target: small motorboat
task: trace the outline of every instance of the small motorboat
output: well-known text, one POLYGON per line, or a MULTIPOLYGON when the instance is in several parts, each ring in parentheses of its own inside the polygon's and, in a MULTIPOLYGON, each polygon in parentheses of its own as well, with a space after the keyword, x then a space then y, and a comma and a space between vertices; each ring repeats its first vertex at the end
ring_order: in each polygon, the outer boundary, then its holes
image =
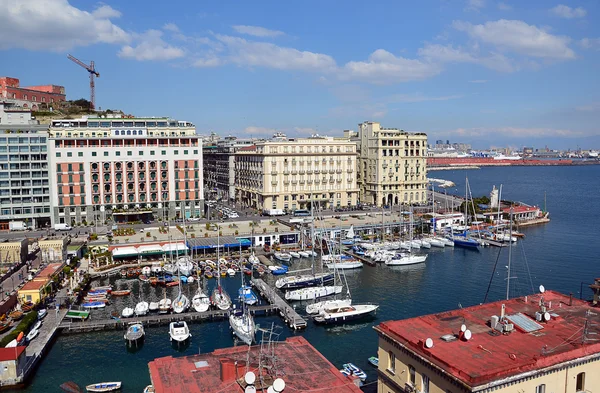
POLYGON ((122 382, 102 382, 102 383, 92 384, 86 386, 87 393, 88 392, 108 392, 115 391, 121 389, 122 382))
POLYGON ((167 287, 171 287, 179 285, 179 280, 175 280, 171 281, 167 283, 166 284, 167 287))
POLYGON ((204 274, 207 279, 213 278, 213 272, 211 271, 206 270, 204 274))
POLYGON ((18 321, 23 318, 23 313, 20 311, 14 311, 10 313, 9 312, 9 317, 14 321, 18 321))
POLYGON ((38 320, 33 326, 31 330, 39 330, 39 329, 42 325, 42 321, 40 320, 38 320))
POLYGON ((74 382, 73 381, 69 381, 60 385, 60 388, 64 391, 68 393, 81 393, 82 391, 80 387, 74 382))
POLYGON ((299 252, 291 251, 288 253, 294 258, 299 259, 301 256, 299 252))
POLYGON ((149 282, 150 280, 151 279, 147 276, 142 274, 142 275, 139 276, 138 279, 143 282, 149 282))
POLYGON ((16 339, 14 339, 8 343, 5 347, 6 348, 12 348, 17 347, 18 343, 18 340, 16 339))
POLYGON ((299 251, 298 254, 303 258, 307 258, 311 256, 312 255, 308 253, 310 252, 304 251, 299 251))
POLYGON ((236 273, 234 269, 230 268, 229 269, 228 268, 226 272, 231 278, 231 276, 235 276, 235 272, 236 273))
POLYGON ((275 252, 274 255, 275 259, 285 262, 289 262, 290 261, 292 257, 289 253, 279 252, 275 252))
POLYGON ((185 321, 177 321, 175 322, 170 322, 169 329, 170 341, 183 342, 190 338, 191 336, 189 329, 185 321))
POLYGON ((0 334, 1 334, 11 329, 12 325, 9 320, 8 322, 4 322, 0 324, 0 334))
POLYGON ((243 302, 249 305, 253 305, 257 303, 258 299, 257 295, 253 292, 252 287, 251 287, 247 285, 240 287, 238 291, 239 297, 243 302))
POLYGON ((132 317, 134 314, 134 309, 130 307, 127 307, 123 309, 121 315, 122 317, 127 318, 132 317))
POLYGON ((106 286, 101 286, 93 287, 89 290, 93 292, 96 291, 105 291, 110 293, 112 290, 112 286, 108 285, 106 286))
POLYGON ((269 269, 273 275, 280 275, 285 274, 287 273, 289 268, 285 265, 281 265, 283 266, 269 266, 269 269))
POLYGON ((141 271, 143 275, 148 276, 150 276, 152 272, 150 266, 144 266, 141 271))
POLYGON ((153 385, 149 385, 144 388, 143 393, 155 393, 155 389, 153 385))
POLYGON ((149 309, 149 305, 148 302, 144 301, 140 301, 142 302, 137 303, 134 311, 136 316, 142 316, 147 314, 149 309))
POLYGON ((343 365, 343 368, 349 372, 353 375, 357 377, 363 381, 367 378, 367 376, 365 372, 352 363, 348 363, 343 365))
POLYGON ((27 340, 25 341, 30 342, 38 336, 39 332, 39 330, 37 329, 33 329, 27 334, 26 339, 27 340))
POLYGON ((126 296, 131 294, 131 291, 129 290, 118 290, 111 292, 112 297, 113 296, 126 296))
POLYGON ((159 313, 161 314, 165 314, 169 312, 171 308, 172 303, 171 299, 167 298, 166 298, 159 300, 159 313))
POLYGON ((106 307, 106 303, 102 301, 91 301, 89 302, 83 303, 82 306, 83 308, 96 309, 102 308, 106 307))
POLYGON ((38 312, 38 319, 41 320, 47 315, 47 309, 40 309, 38 312))
POLYGON ((378 357, 372 356, 373 357, 369 357, 368 360, 370 364, 376 367, 378 367, 379 361, 378 357))
POLYGON ((138 321, 139 322, 136 322, 130 323, 124 336, 124 339, 127 340, 128 344, 136 342, 136 341, 144 338, 145 333, 144 328, 142 323, 138 321))
POLYGON ((150 312, 154 312, 159 310, 159 303, 157 302, 150 302, 149 305, 149 310, 150 312))

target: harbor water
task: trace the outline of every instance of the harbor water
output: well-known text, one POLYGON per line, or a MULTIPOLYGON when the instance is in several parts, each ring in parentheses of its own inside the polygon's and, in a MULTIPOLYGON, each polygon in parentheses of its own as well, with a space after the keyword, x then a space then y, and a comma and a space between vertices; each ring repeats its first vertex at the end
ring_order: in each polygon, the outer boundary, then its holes
MULTIPOLYGON (((532 293, 541 284, 550 289, 579 296, 581 282, 590 283, 598 274, 597 261, 599 249, 595 238, 600 217, 600 165, 572 167, 504 167, 475 170, 434 172, 430 176, 454 181, 457 186, 448 192, 464 195, 465 176, 468 176, 473 196, 489 195, 492 185, 503 185, 503 199, 536 204, 543 208, 545 195, 551 222, 540 226, 520 229, 527 236, 513 247, 511 297, 532 293)), ((359 270, 345 273, 354 303, 373 302, 381 305, 375 318, 346 325, 323 327, 310 322, 306 331, 291 332, 277 316, 256 317, 256 323, 266 328, 273 323, 281 327, 281 339, 294 334, 303 335, 337 367, 352 361, 369 374, 367 382, 375 381, 376 372, 366 361, 369 356, 376 355, 377 336, 372 327, 381 321, 406 318, 482 303, 491 277, 493 277, 488 301, 501 299, 506 296, 507 249, 490 247, 477 251, 461 249, 431 249, 426 263, 407 267, 367 266, 359 270), (498 262, 495 273, 493 269, 497 258, 498 262)), ((170 345, 167 326, 147 328, 145 343, 135 351, 128 350, 123 339, 124 331, 109 331, 59 336, 25 392, 59 391, 59 384, 73 380, 81 386, 99 381, 123 381, 123 392, 140 392, 150 382, 147 363, 157 357, 191 355, 233 345, 232 335, 227 321, 191 323, 192 338, 188 347, 176 349, 170 345)), ((117 289, 132 288, 133 296, 116 300, 114 307, 120 309, 126 305, 133 305, 141 297, 146 301, 162 298, 164 289, 142 285, 138 280, 125 280, 115 277, 110 280, 117 289)), ((235 277, 223 278, 223 286, 234 297, 240 284, 239 272, 235 277)), ((104 318, 110 314, 108 310, 92 310, 92 320, 104 318)), ((196 287, 195 283, 182 285, 191 296, 196 287)), ((589 298, 590 292, 584 284, 583 296, 589 298)), ((306 267, 309 261, 293 262, 306 267)), ((168 295, 173 299, 175 286, 168 295)), ((210 280, 209 291, 216 281, 210 280)), ((306 305, 299 303, 299 310, 306 305)))

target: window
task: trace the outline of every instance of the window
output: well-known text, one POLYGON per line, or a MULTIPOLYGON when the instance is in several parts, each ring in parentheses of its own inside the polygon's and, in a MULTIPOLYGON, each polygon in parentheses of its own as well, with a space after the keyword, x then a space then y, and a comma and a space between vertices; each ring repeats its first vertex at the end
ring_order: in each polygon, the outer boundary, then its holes
POLYGON ((184 150, 183 153, 185 155, 189 154, 188 153, 188 150, 184 150))
POLYGON ((138 154, 139 156, 143 156, 144 154, 144 152, 143 151, 139 151, 138 154))
POLYGON ((78 157, 83 157, 83 152, 78 152, 78 157))
POLYGON ((576 384, 576 392, 583 392, 585 389, 585 373, 583 372, 578 374, 577 373, 576 384))
POLYGON ((97 156, 97 152, 92 152, 92 156, 95 157, 97 156))
POLYGON ((60 158, 61 157, 61 153, 59 152, 58 152, 55 154, 57 155, 55 156, 60 158))
POLYGON ((541 384, 536 387, 535 393, 545 393, 545 384, 541 384))
POLYGON ((409 365, 409 378, 408 382, 414 386, 416 385, 416 375, 415 368, 411 365, 409 365))
POLYGON ((116 151, 115 154, 116 156, 120 156, 120 151, 116 151))
POLYGON ((395 356, 393 352, 389 351, 388 354, 388 366, 387 370, 392 373, 395 374, 395 356))
POLYGON ((72 157, 72 152, 67 152, 67 157, 72 157))
POLYGON ((150 150, 150 155, 155 155, 155 151, 153 149, 151 152, 150 150))
POLYGON ((127 151, 127 156, 131 156, 132 155, 132 151, 127 151))
POLYGON ((106 157, 110 156, 109 155, 109 153, 105 151, 103 155, 106 157))
POLYGON ((422 385, 421 389, 422 393, 429 393, 429 378, 427 375, 423 374, 422 377, 422 385))
POLYGON ((166 151, 164 150, 162 150, 161 153, 161 155, 166 155, 166 151))
POLYGON ((177 155, 179 154, 179 151, 178 150, 174 150, 174 154, 177 155))
POLYGON ((193 154, 198 154, 198 150, 193 150, 193 154))

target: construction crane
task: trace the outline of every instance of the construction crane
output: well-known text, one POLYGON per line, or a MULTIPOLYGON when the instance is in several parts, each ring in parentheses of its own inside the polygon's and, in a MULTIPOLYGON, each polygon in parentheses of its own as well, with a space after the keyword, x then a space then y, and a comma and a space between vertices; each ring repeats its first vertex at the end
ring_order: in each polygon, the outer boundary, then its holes
POLYGON ((89 65, 86 64, 81 61, 70 54, 66 57, 82 67, 87 70, 90 76, 90 102, 91 110, 95 110, 95 84, 94 77, 100 77, 100 74, 96 70, 94 61, 91 61, 89 65))

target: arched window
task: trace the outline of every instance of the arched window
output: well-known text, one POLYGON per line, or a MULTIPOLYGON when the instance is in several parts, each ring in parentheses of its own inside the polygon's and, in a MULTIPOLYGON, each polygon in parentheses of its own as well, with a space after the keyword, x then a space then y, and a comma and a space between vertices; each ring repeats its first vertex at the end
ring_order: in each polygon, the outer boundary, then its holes
POLYGON ((415 369, 412 365, 408 365, 409 369, 408 382, 414 387, 416 384, 416 373, 415 369))
POLYGON ((583 372, 578 374, 577 373, 576 384, 576 392, 581 392, 585 391, 585 372, 583 372))

